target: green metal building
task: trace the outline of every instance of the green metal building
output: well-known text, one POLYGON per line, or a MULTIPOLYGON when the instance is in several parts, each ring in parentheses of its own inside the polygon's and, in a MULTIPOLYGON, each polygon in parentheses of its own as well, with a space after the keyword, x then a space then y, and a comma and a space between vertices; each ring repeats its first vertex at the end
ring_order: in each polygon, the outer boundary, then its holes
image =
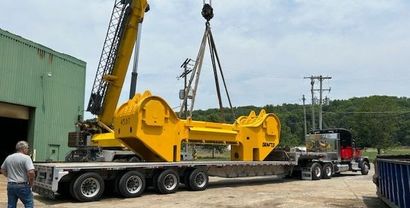
POLYGON ((71 56, 61 53, 0 29, 0 163, 2 163, 6 156, 14 152, 17 141, 24 140, 28 141, 31 147, 32 158, 36 161, 63 161, 66 153, 70 150, 67 145, 67 136, 69 131, 74 131, 76 122, 83 114, 86 63, 71 56))

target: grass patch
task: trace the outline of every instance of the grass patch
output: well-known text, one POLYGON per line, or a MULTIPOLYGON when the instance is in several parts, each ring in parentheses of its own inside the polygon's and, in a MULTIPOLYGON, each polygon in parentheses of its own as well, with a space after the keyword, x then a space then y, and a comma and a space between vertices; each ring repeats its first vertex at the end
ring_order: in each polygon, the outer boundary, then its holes
POLYGON ((223 161, 230 160, 230 151, 225 151, 222 153, 215 153, 214 157, 212 157, 212 153, 208 151, 204 150, 198 150, 197 154, 197 158, 198 160, 211 161, 223 161))
MULTIPOLYGON (((230 151, 226 151, 222 153, 215 153, 214 157, 212 157, 212 153, 206 150, 200 149, 197 152, 197 160, 204 161, 223 161, 230 160, 230 151)), ((396 148, 385 149, 387 150, 382 150, 382 155, 410 155, 410 147, 394 147, 396 148)), ((377 150, 374 148, 365 148, 367 149, 363 152, 363 156, 367 156, 371 162, 373 162, 377 155, 377 150)))
MULTIPOLYGON (((395 147, 397 148, 392 148, 384 150, 382 150, 382 154, 380 155, 406 155, 406 154, 410 155, 410 147, 395 147)), ((363 152, 363 156, 365 156, 369 157, 369 160, 373 162, 377 155, 377 150, 374 148, 368 148, 363 152)))

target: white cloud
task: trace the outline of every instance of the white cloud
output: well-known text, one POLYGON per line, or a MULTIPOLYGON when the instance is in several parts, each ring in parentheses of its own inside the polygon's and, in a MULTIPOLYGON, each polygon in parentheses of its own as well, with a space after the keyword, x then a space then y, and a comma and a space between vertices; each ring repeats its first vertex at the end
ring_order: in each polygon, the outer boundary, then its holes
MULTIPOLYGON (((347 0, 343 1, 329 0, 310 1, 306 0, 281 1, 260 0, 256 1, 242 0, 214 0, 213 4, 215 16, 211 22, 217 46, 234 105, 252 105, 278 104, 298 101, 303 93, 309 97, 309 82, 302 77, 321 74, 334 77, 325 84, 332 87, 331 98, 345 98, 378 94, 402 96, 410 96, 408 89, 410 59, 408 57, 410 50, 410 2, 403 0, 347 0)), ((0 8, 0 27, 14 33, 62 52, 75 56, 87 62, 87 77, 86 104, 88 97, 112 8, 113 1, 104 0, 82 1, 21 0, 12 2, 3 2, 0 8)), ((138 90, 149 89, 166 99, 172 107, 179 105, 178 92, 183 82, 176 80, 176 76, 181 72, 180 65, 186 57, 195 58, 204 28, 204 21, 200 14, 202 1, 175 0, 171 1, 150 0, 151 10, 145 17, 140 56, 138 90)), ((201 79, 197 105, 200 108, 217 107, 214 85, 209 62, 207 62, 201 79)), ((127 99, 129 82, 128 77, 120 103, 127 99)))

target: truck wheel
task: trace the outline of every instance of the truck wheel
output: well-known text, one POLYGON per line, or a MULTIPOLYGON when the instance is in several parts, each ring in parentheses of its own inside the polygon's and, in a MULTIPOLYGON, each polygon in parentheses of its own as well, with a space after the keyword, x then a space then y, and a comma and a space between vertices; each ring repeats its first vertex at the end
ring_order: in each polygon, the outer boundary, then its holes
POLYGON ((322 170, 322 178, 325 179, 330 179, 332 176, 332 164, 328 163, 327 163, 323 165, 322 170))
POLYGON ((93 172, 88 172, 78 176, 75 180, 73 180, 70 187, 72 196, 79 201, 86 202, 99 200, 104 191, 104 181, 101 176, 97 173, 93 172))
POLYGON ((74 178, 72 179, 68 188, 70 195, 73 199, 77 199, 78 197, 74 191, 74 185, 75 179, 79 176, 74 176, 74 178))
POLYGON ((157 191, 162 194, 167 194, 176 192, 178 188, 179 184, 179 176, 176 171, 175 171, 171 169, 167 169, 158 174, 157 173, 154 177, 154 186, 157 191))
POLYGON ((128 162, 141 162, 141 159, 135 156, 134 156, 130 158, 129 157, 128 162))
POLYGON ((63 196, 65 196, 71 193, 70 192, 69 190, 70 188, 70 183, 66 182, 63 182, 58 184, 58 188, 57 193, 58 193, 63 196))
POLYGON ((361 167, 361 174, 363 175, 367 175, 369 171, 370 167, 369 163, 367 161, 363 161, 361 167))
POLYGON ((201 191, 206 189, 208 185, 209 179, 208 175, 205 170, 195 169, 194 170, 189 172, 185 177, 185 186, 186 186, 188 190, 197 191, 201 191))
POLYGON ((318 163, 314 162, 316 163, 312 163, 311 168, 312 180, 320 180, 322 176, 322 166, 318 163))
POLYGON ((145 190, 146 184, 145 178, 144 175, 137 171, 130 171, 121 176, 121 177, 118 182, 118 190, 121 195, 122 196, 127 198, 140 196, 143 192, 145 190))

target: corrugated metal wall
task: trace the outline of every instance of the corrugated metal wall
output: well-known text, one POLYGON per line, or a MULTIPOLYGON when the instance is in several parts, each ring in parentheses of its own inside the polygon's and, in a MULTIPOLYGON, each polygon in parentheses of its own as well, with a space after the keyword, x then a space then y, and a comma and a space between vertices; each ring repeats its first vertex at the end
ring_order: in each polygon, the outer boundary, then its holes
POLYGON ((65 155, 69 149, 67 146, 67 133, 74 130, 74 125, 77 120, 77 116, 83 114, 85 79, 85 71, 86 63, 73 57, 55 51, 0 29, 0 101, 32 107, 32 112, 30 113, 29 132, 28 140, 36 151, 36 160, 41 161, 49 159, 50 155, 53 150, 57 152, 59 160, 64 160, 65 155))

